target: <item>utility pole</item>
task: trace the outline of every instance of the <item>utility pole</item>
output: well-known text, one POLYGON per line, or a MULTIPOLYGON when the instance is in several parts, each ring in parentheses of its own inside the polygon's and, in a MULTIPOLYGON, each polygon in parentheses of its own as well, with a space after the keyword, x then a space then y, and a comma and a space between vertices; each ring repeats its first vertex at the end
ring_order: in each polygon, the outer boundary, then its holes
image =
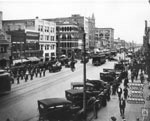
POLYGON ((83 66, 83 79, 84 83, 83 96, 83 108, 85 121, 86 121, 86 66, 85 57, 86 49, 85 51, 86 45, 86 39, 85 38, 86 34, 84 33, 84 29, 83 31, 83 54, 84 52, 83 57, 84 61, 83 66))
POLYGON ((58 50, 57 57, 59 61, 60 59, 60 36, 59 38, 60 34, 59 36, 60 32, 60 29, 58 25, 57 39, 59 40, 57 40, 58 44, 58 50))

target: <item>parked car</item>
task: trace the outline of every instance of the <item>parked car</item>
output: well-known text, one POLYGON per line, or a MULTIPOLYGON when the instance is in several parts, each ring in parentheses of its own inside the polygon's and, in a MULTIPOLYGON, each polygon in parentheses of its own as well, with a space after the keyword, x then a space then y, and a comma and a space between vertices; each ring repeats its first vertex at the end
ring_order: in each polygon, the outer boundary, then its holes
MULTIPOLYGON (((80 106, 82 110, 83 106, 83 89, 69 89, 65 91, 65 95, 67 100, 71 101, 75 106, 80 106)), ((95 98, 90 91, 86 91, 86 111, 89 112, 93 111, 93 106, 95 106, 94 103, 96 101, 96 98, 95 98), (91 100, 93 99, 93 96, 95 99, 95 100, 91 100)), ((96 105, 98 109, 99 108, 101 107, 101 103, 100 102, 96 105)))
POLYGON ((78 116, 78 112, 79 112, 81 108, 78 106, 73 106, 71 102, 72 101, 67 100, 63 98, 45 98, 47 99, 38 100, 38 104, 39 116, 39 121, 46 121, 44 120, 49 121, 76 121, 74 120, 78 117, 75 116, 78 116))
MULTIPOLYGON (((108 99, 106 100, 110 100, 110 84, 106 82, 105 82, 102 80, 91 80, 87 79, 87 82, 93 84, 94 86, 95 91, 96 90, 100 90, 98 91, 103 92, 104 96, 108 99)), ((104 101, 104 103, 105 103, 105 102, 104 101)))
POLYGON ((101 72, 100 75, 100 79, 104 81, 109 83, 110 84, 111 84, 115 81, 116 77, 112 76, 111 73, 107 72, 101 72))

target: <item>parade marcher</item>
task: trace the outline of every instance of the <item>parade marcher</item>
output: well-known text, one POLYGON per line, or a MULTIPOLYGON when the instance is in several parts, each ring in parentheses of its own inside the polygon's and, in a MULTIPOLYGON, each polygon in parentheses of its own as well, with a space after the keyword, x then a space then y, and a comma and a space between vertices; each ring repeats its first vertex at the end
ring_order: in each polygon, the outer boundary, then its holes
POLYGON ((25 82, 27 82, 29 73, 27 69, 25 76, 25 82))
POLYGON ((23 75, 24 75, 23 71, 21 71, 21 80, 23 80, 23 75))
POLYGON ((119 100, 121 99, 122 89, 121 87, 118 87, 117 91, 119 100))
POLYGON ((20 79, 19 81, 20 77, 19 73, 17 73, 17 84, 21 83, 20 82, 20 79))
POLYGON ((35 72, 36 77, 38 77, 38 69, 36 67, 35 72))
POLYGON ((43 76, 45 76, 45 71, 46 71, 44 67, 43 69, 43 76))
POLYGON ((124 99, 127 99, 128 95, 128 90, 126 86, 123 91, 124 91, 124 99))
POLYGON ((42 76, 42 72, 40 68, 39 70, 40 78, 42 76))
POLYGON ((124 119, 124 115, 126 104, 125 100, 122 98, 121 99, 119 102, 120 114, 124 119))

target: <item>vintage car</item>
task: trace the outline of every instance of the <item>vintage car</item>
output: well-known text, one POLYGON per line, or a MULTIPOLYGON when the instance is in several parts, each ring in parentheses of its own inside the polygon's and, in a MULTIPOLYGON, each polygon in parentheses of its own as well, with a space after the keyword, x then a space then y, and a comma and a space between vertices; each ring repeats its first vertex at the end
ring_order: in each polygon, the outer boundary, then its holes
MULTIPOLYGON (((85 84, 86 88, 86 91, 90 94, 87 94, 91 97, 94 97, 99 100, 99 105, 104 106, 106 106, 106 101, 107 93, 106 95, 107 91, 106 90, 108 89, 104 88, 98 88, 100 89, 94 88, 97 86, 91 83, 87 82, 86 81, 86 86, 85 84), (103 92, 103 96, 102 94, 103 92)), ((83 82, 72 82, 71 85, 72 89, 75 90, 83 90, 84 86, 83 82)))
MULTIPOLYGON (((83 106, 83 89, 69 89, 65 91, 65 95, 67 100, 71 101, 75 106, 80 106, 82 110, 83 106)), ((93 110, 94 103, 96 100, 96 99, 92 94, 91 92, 87 91, 86 92, 86 111, 89 112, 93 110), (93 99, 94 97, 94 101, 93 99)), ((97 104, 97 108, 100 108, 101 107, 101 103, 100 102, 97 104)))
POLYGON ((105 82, 102 80, 93 80, 87 79, 87 82, 90 83, 94 85, 94 89, 96 90, 100 90, 100 92, 103 92, 104 96, 108 99, 106 100, 110 100, 110 84, 106 82, 105 82))
POLYGON ((100 75, 100 79, 104 81, 109 83, 110 84, 111 84, 115 81, 116 77, 114 76, 109 72, 101 72, 100 75))
POLYGON ((92 63, 94 66, 98 66, 105 63, 106 61, 105 55, 103 54, 96 54, 92 55, 91 59, 92 57, 92 63))
POLYGON ((116 63, 114 66, 114 70, 120 72, 122 72, 125 68, 123 64, 121 63, 116 63))
POLYGON ((49 72, 57 72, 61 70, 62 68, 61 63, 60 62, 56 62, 56 63, 51 65, 50 67, 49 65, 49 72))
POLYGON ((46 121, 44 120, 49 121, 74 121, 76 119, 81 108, 78 106, 73 106, 71 101, 67 100, 63 98, 47 98, 45 99, 40 100, 36 101, 38 102, 39 118, 39 121, 46 121))
MULTIPOLYGON (((86 82, 86 86, 85 84, 86 88, 86 90, 90 92, 91 94, 91 96, 95 96, 96 97, 100 94, 102 90, 95 90, 97 89, 93 87, 95 86, 91 83, 86 82)), ((71 89, 83 89, 84 87, 84 86, 83 82, 72 82, 71 85, 71 89)))

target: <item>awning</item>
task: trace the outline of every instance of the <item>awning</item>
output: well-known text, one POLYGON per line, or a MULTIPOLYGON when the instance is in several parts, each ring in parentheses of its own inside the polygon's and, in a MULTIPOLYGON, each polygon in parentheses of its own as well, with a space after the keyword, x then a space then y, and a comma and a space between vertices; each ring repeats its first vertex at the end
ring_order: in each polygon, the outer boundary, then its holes
POLYGON ((17 60, 13 60, 13 64, 21 63, 28 62, 30 61, 26 59, 19 59, 17 60))
POLYGON ((33 62, 36 61, 40 61, 40 59, 36 57, 28 57, 27 59, 33 62))

